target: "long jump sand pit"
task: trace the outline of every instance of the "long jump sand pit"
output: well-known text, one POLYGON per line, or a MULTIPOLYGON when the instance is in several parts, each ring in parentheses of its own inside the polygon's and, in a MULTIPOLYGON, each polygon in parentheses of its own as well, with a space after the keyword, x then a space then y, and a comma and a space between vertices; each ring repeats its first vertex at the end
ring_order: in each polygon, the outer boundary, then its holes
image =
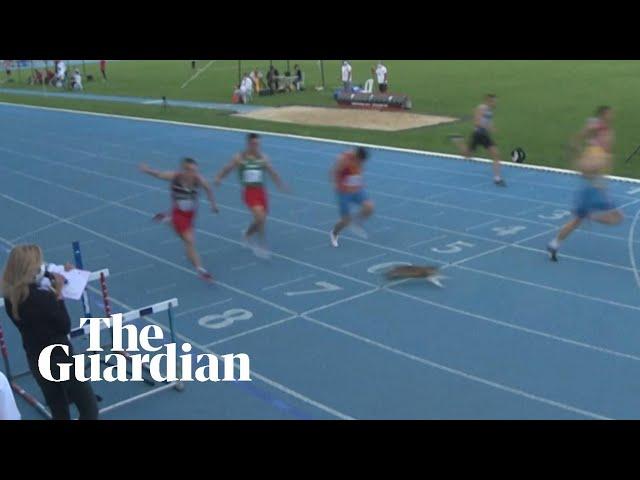
POLYGON ((334 108, 295 106, 288 107, 266 108, 246 113, 240 113, 235 116, 260 120, 318 126, 327 126, 386 131, 398 131, 441 124, 456 121, 456 118, 413 113, 408 112, 365 109, 334 108))

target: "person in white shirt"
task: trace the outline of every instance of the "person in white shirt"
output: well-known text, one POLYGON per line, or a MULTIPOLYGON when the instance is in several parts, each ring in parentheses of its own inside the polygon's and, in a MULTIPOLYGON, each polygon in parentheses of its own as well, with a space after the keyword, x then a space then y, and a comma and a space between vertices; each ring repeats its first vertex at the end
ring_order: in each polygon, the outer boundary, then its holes
POLYGON ((341 78, 343 85, 343 89, 347 92, 352 92, 352 68, 348 61, 343 61, 341 72, 341 78))
POLYGON ((65 80, 67 68, 65 62, 61 60, 62 61, 59 61, 57 65, 56 80, 56 86, 61 87, 63 83, 65 80))
POLYGON ((249 75, 245 74, 241 82, 240 87, 240 94, 242 98, 242 102, 245 104, 251 100, 253 92, 253 81, 249 75))
POLYGON ((5 375, 0 371, 0 421, 5 420, 21 420, 21 415, 16 404, 11 387, 5 375))
POLYGON ((375 73, 380 93, 386 93, 388 89, 388 72, 386 66, 381 62, 375 67, 375 73))
POLYGON ((72 79, 72 83, 71 85, 74 90, 83 90, 82 79, 80 72, 76 69, 73 74, 72 79))

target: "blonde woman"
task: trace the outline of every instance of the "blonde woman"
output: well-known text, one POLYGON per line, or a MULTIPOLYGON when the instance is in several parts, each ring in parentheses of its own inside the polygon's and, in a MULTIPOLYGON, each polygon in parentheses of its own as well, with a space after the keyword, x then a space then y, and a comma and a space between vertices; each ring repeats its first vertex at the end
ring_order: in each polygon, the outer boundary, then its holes
POLYGON ((65 279, 57 274, 53 274, 54 282, 41 282, 44 272, 43 254, 38 245, 18 245, 11 250, 2 278, 2 288, 7 313, 20 332, 29 367, 40 388, 51 411, 53 420, 67 420, 71 418, 69 404, 74 403, 78 409, 81 419, 91 420, 98 418, 98 409, 96 397, 89 383, 77 381, 73 376, 70 381, 58 382, 49 381, 42 377, 38 368, 38 357, 44 348, 53 344, 64 344, 69 346, 69 356, 60 347, 53 350, 51 357, 51 372, 54 378, 59 378, 59 363, 73 363, 73 350, 68 338, 71 328, 71 321, 61 294, 65 279))

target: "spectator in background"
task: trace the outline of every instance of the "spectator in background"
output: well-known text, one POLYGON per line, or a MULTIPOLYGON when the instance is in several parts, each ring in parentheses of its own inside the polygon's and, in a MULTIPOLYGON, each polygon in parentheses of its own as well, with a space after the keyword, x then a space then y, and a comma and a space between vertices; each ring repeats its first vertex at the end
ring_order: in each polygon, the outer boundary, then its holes
POLYGON ((12 389, 5 375, 0 371, 0 421, 5 420, 21 420, 21 415, 16 404, 12 389))
POLYGON ((294 74, 295 78, 294 83, 295 88, 299 91, 303 90, 303 74, 301 69, 299 65, 297 63, 294 67, 294 74))
POLYGON ((343 85, 344 91, 348 92, 352 92, 352 68, 348 61, 343 61, 341 72, 341 78, 343 85))
POLYGON ((51 84, 50 83, 54 80, 55 76, 55 75, 53 71, 47 68, 45 72, 45 77, 44 79, 45 85, 51 84))
POLYGON ((106 69, 106 60, 100 60, 99 66, 100 64, 100 70, 103 78, 103 82, 107 80, 106 69))
POLYGON ((12 75, 11 67, 12 65, 12 61, 10 60, 4 60, 4 65, 6 76, 6 82, 9 83, 13 82, 12 75))
POLYGON ((240 97, 243 104, 247 103, 251 100, 253 91, 253 82, 248 74, 245 73, 242 79, 238 89, 237 93, 240 97))
POLYGON ((82 79, 80 72, 76 68, 73 73, 71 83, 71 88, 74 90, 83 90, 82 79))
POLYGON ((259 95, 262 88, 262 82, 263 76, 262 72, 259 71, 257 67, 251 72, 250 77, 253 83, 253 86, 257 94, 259 95))
POLYGON ((374 71, 378 85, 379 91, 381 93, 386 93, 388 89, 388 72, 386 66, 381 62, 376 66, 374 71))
POLYGON ((250 102, 253 97, 253 81, 249 75, 249 74, 245 73, 240 86, 240 90, 244 97, 244 103, 250 102))
POLYGON ((280 73, 278 69, 274 67, 274 73, 275 87, 274 92, 276 92, 280 91, 280 73))
POLYGON ((271 65, 267 73, 267 85, 271 92, 275 93, 277 89, 277 81, 275 77, 276 73, 275 74, 275 69, 273 65, 271 65))
POLYGON ((66 79, 66 75, 67 69, 65 62, 61 60, 57 62, 56 67, 56 77, 55 86, 57 87, 61 87, 63 86, 66 79))
POLYGON ((42 85, 44 81, 44 77, 42 72, 35 68, 33 73, 30 77, 28 81, 29 85, 42 85))
MULTIPOLYGON (((54 378, 60 378, 61 371, 60 364, 73 364, 74 349, 68 337, 71 330, 71 321, 62 296, 64 277, 58 274, 47 272, 40 246, 32 245, 16 245, 10 252, 2 278, 2 292, 4 296, 6 312, 20 332, 29 368, 42 392, 50 409, 54 420, 70 420, 70 403, 74 403, 78 409, 81 419, 92 420, 98 418, 98 409, 96 397, 89 382, 80 382, 73 376, 67 381, 56 382, 45 379, 40 372, 38 358, 43 349, 52 345, 61 344, 68 347, 68 353, 58 347, 51 352, 51 373, 54 378), (49 280, 46 287, 44 280, 49 280)), ((64 270, 72 268, 70 264, 64 270)))

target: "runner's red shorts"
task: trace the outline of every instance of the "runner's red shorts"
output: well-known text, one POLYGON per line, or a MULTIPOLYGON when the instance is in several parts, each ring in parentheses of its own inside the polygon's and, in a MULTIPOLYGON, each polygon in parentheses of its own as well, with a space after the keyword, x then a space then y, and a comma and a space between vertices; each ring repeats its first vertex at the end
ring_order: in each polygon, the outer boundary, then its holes
POLYGON ((171 218, 173 227, 178 234, 182 234, 193 229, 194 219, 195 215, 195 211, 185 211, 177 209, 173 209, 171 218))
POLYGON ((245 187, 244 194, 244 202, 249 208, 253 208, 257 206, 262 207, 265 211, 268 211, 268 203, 266 191, 263 187, 253 187, 245 187))

